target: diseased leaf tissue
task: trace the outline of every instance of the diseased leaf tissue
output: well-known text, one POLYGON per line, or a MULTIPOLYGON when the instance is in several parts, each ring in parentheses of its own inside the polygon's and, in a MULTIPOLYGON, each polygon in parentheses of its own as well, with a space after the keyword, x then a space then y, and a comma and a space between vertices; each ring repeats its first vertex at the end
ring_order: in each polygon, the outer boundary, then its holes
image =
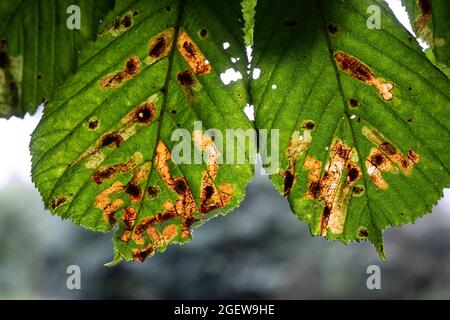
MULTIPOLYGON (((279 192, 287 198, 294 213, 309 225, 312 234, 344 242, 370 240, 384 260, 382 232, 387 227, 414 221, 430 210, 450 184, 450 119, 450 80, 428 60, 415 40, 399 23, 382 0, 315 1, 299 0, 267 1, 247 1, 191 0, 119 1, 100 25, 95 40, 85 44, 77 59, 77 72, 65 80, 45 107, 43 118, 33 134, 31 145, 33 160, 32 177, 49 211, 86 228, 102 232, 114 231, 114 264, 123 260, 142 260, 174 243, 185 243, 190 239, 193 228, 220 214, 227 214, 243 200, 245 188, 253 175, 252 154, 244 147, 246 163, 222 163, 221 159, 235 158, 241 145, 223 151, 207 129, 268 130, 269 135, 279 129, 279 148, 269 144, 262 146, 279 157, 279 170, 270 177, 279 192), (188 154, 207 154, 199 163, 176 163, 172 159, 179 149, 171 134, 178 129, 184 129, 192 143, 188 154), (367 28, 368 7, 378 5, 381 15, 379 28, 367 28), (229 68, 239 71, 240 79, 224 86, 220 77, 229 68), (255 123, 246 118, 242 108, 248 103, 255 106, 255 123), (246 61, 245 44, 254 45, 250 69, 246 61)), ((8 63, 0 65, 1 104, 11 103, 7 84, 14 80, 15 59, 2 41, 1 53, 8 63)), ((433 26, 441 36, 432 38, 420 28, 419 35, 432 40, 441 68, 448 56, 448 38, 439 12, 433 26)), ((436 0, 427 2, 427 22, 433 17, 436 0)), ((33 68, 24 64, 22 71, 24 78, 33 68)), ((25 92, 29 87, 19 81, 19 88, 25 92)))

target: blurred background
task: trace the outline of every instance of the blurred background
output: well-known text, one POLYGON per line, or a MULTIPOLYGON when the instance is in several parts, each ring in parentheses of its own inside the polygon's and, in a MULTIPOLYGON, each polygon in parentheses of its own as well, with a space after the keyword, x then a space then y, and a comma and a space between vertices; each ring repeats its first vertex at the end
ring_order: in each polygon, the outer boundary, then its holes
POLYGON ((194 231, 193 240, 185 246, 172 245, 164 254, 156 255, 143 263, 126 263, 108 269, 102 265, 112 260, 111 234, 92 233, 45 212, 39 195, 29 179, 29 157, 27 148, 29 135, 40 118, 39 114, 25 119, 0 120, 0 150, 2 150, 0 172, 0 298, 7 299, 26 298, 75 299, 126 298, 149 299, 245 298, 284 299, 315 298, 376 298, 450 298, 450 192, 446 189, 446 195, 434 209, 432 214, 418 220, 416 224, 388 230, 385 234, 385 245, 388 262, 382 263, 369 243, 345 245, 310 236, 308 228, 291 213, 286 199, 280 197, 265 176, 257 176, 247 189, 247 196, 240 208, 226 216, 214 219, 194 231), (366 286, 367 268, 371 263, 381 267, 381 290, 368 290, 366 286), (68 290, 66 286, 68 265, 78 265, 81 269, 81 290, 68 290))
MULTIPOLYGON (((166 252, 155 256, 142 263, 125 263, 109 269, 102 265, 112 259, 113 252, 110 234, 99 234, 84 230, 45 212, 39 195, 30 180, 30 157, 28 151, 29 136, 41 117, 41 113, 21 119, 0 120, 0 298, 5 299, 92 299, 115 298, 158 299, 212 299, 227 298, 298 299, 333 298, 378 299, 383 298, 450 299, 450 191, 446 190, 445 195, 430 215, 418 220, 416 224, 388 230, 385 234, 385 245, 388 262, 382 263, 369 243, 345 245, 310 236, 308 228, 291 213, 286 199, 280 197, 265 176, 257 176, 247 189, 247 196, 241 207, 225 217, 216 218, 194 231, 193 240, 185 246, 170 246, 166 252), (368 265, 377 264, 381 269, 381 290, 368 290, 366 285, 368 265), (78 265, 81 269, 81 290, 68 290, 66 286, 68 265, 78 265)), ((391 0, 390 4, 405 24, 405 18, 397 0, 391 0)))

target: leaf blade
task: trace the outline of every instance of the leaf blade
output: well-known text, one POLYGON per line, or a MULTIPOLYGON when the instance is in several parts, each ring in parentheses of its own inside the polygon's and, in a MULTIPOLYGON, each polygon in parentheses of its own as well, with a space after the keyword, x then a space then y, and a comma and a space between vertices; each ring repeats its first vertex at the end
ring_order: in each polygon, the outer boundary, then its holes
POLYGON ((417 44, 412 41, 384 4, 379 1, 355 1, 337 2, 315 1, 286 1, 282 3, 259 1, 255 29, 255 67, 261 68, 261 77, 253 82, 257 128, 280 130, 280 171, 270 177, 280 193, 286 195, 295 214, 308 224, 313 234, 347 242, 369 239, 384 259, 382 232, 386 227, 414 221, 430 209, 442 195, 442 189, 450 184, 447 152, 450 126, 445 115, 449 109, 448 80, 429 63, 417 44), (367 9, 371 5, 379 6, 382 14, 382 29, 367 29, 367 9), (382 162, 372 164, 372 155, 382 162))

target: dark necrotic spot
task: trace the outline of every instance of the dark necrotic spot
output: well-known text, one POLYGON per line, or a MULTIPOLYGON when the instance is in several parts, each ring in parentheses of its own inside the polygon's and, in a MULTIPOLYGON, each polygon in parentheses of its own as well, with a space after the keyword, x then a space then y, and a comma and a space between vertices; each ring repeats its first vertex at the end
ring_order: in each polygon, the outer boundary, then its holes
POLYGON ((186 71, 182 71, 178 72, 177 77, 178 82, 183 86, 192 86, 194 83, 194 79, 191 71, 185 70, 186 71))
POLYGON ((185 194, 188 189, 187 183, 186 182, 184 178, 177 178, 174 183, 174 185, 173 187, 175 191, 177 194, 181 195, 185 194))
POLYGON ((355 99, 353 98, 349 100, 349 102, 350 106, 354 108, 358 107, 359 103, 357 99, 355 99))
POLYGON ((131 16, 127 15, 123 18, 122 23, 122 24, 125 28, 129 28, 132 24, 132 20, 131 16))
POLYGON ((358 169, 354 168, 351 168, 348 172, 348 178, 350 182, 351 182, 355 181, 358 177, 359 176, 359 172, 358 169))
POLYGON ((171 7, 170 6, 166 6, 166 10, 169 11, 171 10, 171 7))
POLYGON ((365 188, 362 186, 356 186, 352 189, 352 193, 356 196, 358 196, 364 193, 365 192, 365 188))
POLYGON ((138 11, 134 11, 133 14, 133 16, 136 16, 140 13, 138 11))
POLYGON ((9 66, 9 59, 6 53, 7 52, 1 51, 0 52, 0 68, 4 69, 5 68, 9 66))
POLYGON ((99 119, 94 119, 90 120, 88 124, 88 128, 91 130, 95 130, 98 126, 99 121, 97 120, 99 119))
POLYGON ((67 202, 67 198, 65 197, 57 197, 52 200, 51 205, 52 209, 54 210, 67 202))
POLYGON ((160 57, 164 52, 166 47, 166 40, 164 36, 160 36, 162 37, 158 37, 152 44, 149 49, 148 54, 150 57, 155 58, 155 59, 160 57))
POLYGON ((111 212, 108 216, 107 218, 109 223, 109 224, 114 225, 117 221, 117 220, 115 216, 115 212, 111 212))
POLYGON ((432 0, 419 0, 418 3, 421 11, 423 15, 427 15, 432 14, 432 0))
POLYGON ((315 123, 312 121, 310 120, 306 120, 308 121, 303 122, 302 127, 303 130, 310 130, 310 131, 314 129, 315 127, 315 123))
POLYGON ((200 36, 203 38, 207 36, 208 32, 207 29, 203 28, 200 32, 200 36))
POLYGON ((36 80, 42 80, 43 77, 42 74, 37 74, 36 78, 38 79, 36 80))
POLYGON ((335 35, 333 34, 337 34, 339 30, 338 26, 333 24, 329 24, 327 27, 329 33, 335 35))
POLYGON ((146 259, 146 257, 153 253, 153 247, 151 246, 147 248, 133 253, 133 259, 142 262, 146 259))
POLYGON ((321 193, 322 188, 320 182, 318 181, 314 181, 309 184, 308 190, 311 196, 312 194, 313 198, 317 198, 321 193))
POLYGON ((292 172, 288 171, 286 171, 284 177, 284 196, 286 196, 290 193, 295 180, 295 177, 292 172))
POLYGON ((98 185, 102 184, 105 180, 110 179, 113 177, 116 172, 117 171, 113 168, 115 167, 108 167, 106 168, 101 168, 93 174, 93 179, 98 185))
POLYGON ((136 201, 140 200, 142 191, 141 192, 141 188, 137 185, 132 184, 128 184, 125 189, 125 191, 130 197, 133 201, 136 201))
POLYGON ((358 233, 358 236, 362 238, 367 238, 369 234, 367 229, 360 229, 358 233))
POLYGON ((324 220, 327 221, 329 217, 331 212, 331 208, 329 206, 325 205, 323 209, 322 215, 324 220))
POLYGON ((407 121, 408 123, 412 123, 413 119, 412 118, 408 118, 407 121))
POLYGON ((134 75, 135 74, 139 71, 140 65, 139 60, 136 58, 131 58, 127 60, 125 67, 125 72, 130 76, 134 75))
POLYGON ((384 158, 382 154, 380 153, 376 153, 371 157, 370 161, 374 166, 378 167, 382 165, 384 161, 384 158))
POLYGON ((147 190, 147 195, 150 199, 154 199, 154 198, 158 197, 161 191, 159 186, 153 185, 154 186, 149 186, 147 190))
POLYGON ((380 147, 386 154, 390 155, 394 155, 396 152, 396 150, 394 146, 388 142, 383 142, 380 146, 380 147))
POLYGON ((297 21, 292 19, 285 19, 283 22, 283 27, 286 28, 293 28, 297 26, 297 21))
POLYGON ((175 218, 177 217, 176 211, 165 211, 167 212, 160 213, 157 215, 156 220, 161 223, 175 218))
POLYGON ((348 55, 341 52, 337 52, 335 56, 336 61, 341 69, 348 72, 353 77, 361 81, 369 81, 373 79, 373 75, 369 68, 356 59, 348 55))
POLYGON ((193 224, 199 220, 198 218, 192 216, 187 218, 183 221, 183 225, 187 228, 191 228, 193 224))
POLYGON ((134 122, 137 122, 143 124, 148 124, 152 122, 156 114, 156 106, 152 103, 145 103, 141 105, 140 105, 134 112, 132 116, 134 122))
POLYGON ((211 186, 209 185, 204 188, 204 195, 205 199, 209 199, 213 196, 214 192, 214 188, 211 186))
POLYGON ((175 115, 177 113, 176 109, 172 109, 171 112, 171 113, 175 115))
POLYGON ((343 146, 343 145, 339 143, 333 149, 334 154, 338 156, 339 158, 343 159, 347 159, 349 155, 349 150, 343 146))
POLYGON ((123 140, 122 136, 115 132, 112 132, 112 133, 105 135, 102 139, 100 145, 102 148, 107 146, 110 147, 119 147, 123 140))

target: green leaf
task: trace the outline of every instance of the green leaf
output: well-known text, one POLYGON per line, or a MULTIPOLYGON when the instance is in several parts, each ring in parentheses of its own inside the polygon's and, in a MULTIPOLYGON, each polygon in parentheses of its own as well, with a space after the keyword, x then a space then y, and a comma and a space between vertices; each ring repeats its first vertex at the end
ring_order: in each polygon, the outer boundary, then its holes
POLYGON ((445 70, 446 73, 450 72, 450 2, 446 0, 402 0, 402 3, 405 7, 410 19, 412 27, 417 36, 428 44, 431 48, 434 54, 436 65, 445 70))
POLYGON ((253 44, 254 24, 255 8, 257 1, 255 0, 242 0, 241 4, 242 8, 242 12, 244 20, 244 26, 243 30, 244 34, 244 41, 246 45, 250 46, 253 44))
POLYGON ((52 98, 53 91, 59 84, 76 70, 78 52, 82 44, 87 41, 95 38, 99 21, 107 10, 113 7, 114 0, 99 1, 81 0, 60 0, 56 1, 48 0, 23 0, 19 1, 0 1, 0 117, 23 116, 27 113, 33 114, 40 103, 45 102, 52 98), (80 9, 80 29, 69 30, 65 21, 71 20, 72 11, 67 12, 70 5, 77 5, 80 9))
POLYGON ((252 83, 257 129, 278 129, 280 137, 279 150, 269 146, 269 152, 280 152, 280 171, 270 177, 279 191, 287 197, 295 214, 309 225, 312 234, 345 242, 367 240, 373 243, 382 258, 384 258, 382 231, 389 226, 395 226, 414 221, 432 208, 442 194, 442 190, 450 185, 450 154, 448 150, 450 138, 450 81, 428 61, 421 49, 394 17, 392 13, 383 2, 366 0, 326 1, 278 1, 260 0, 256 11, 254 47, 254 66, 261 69, 261 77, 252 83), (368 8, 372 4, 381 9, 381 29, 367 28, 368 8))
MULTIPOLYGON (((140 1, 121 7, 122 11, 104 23, 96 43, 88 47, 76 74, 65 82, 54 99, 45 109, 43 118, 32 136, 32 177, 48 208, 55 214, 95 231, 107 232, 116 226, 114 237, 115 258, 111 265, 123 260, 144 260, 146 256, 165 249, 169 243, 184 243, 190 239, 192 227, 198 226, 212 217, 226 213, 238 205, 244 196, 244 190, 253 174, 253 166, 247 161, 243 164, 219 164, 217 149, 224 159, 243 150, 238 143, 230 150, 220 149, 219 143, 212 143, 211 134, 205 129, 216 128, 225 134, 225 129, 252 129, 242 109, 248 99, 247 83, 239 80, 224 87, 219 75, 231 66, 230 57, 240 58, 235 65, 245 71, 244 45, 241 28, 239 1, 140 1), (188 143, 193 155, 205 150, 210 154, 204 162, 175 164, 171 159, 177 149, 180 137, 173 139, 171 134, 182 128, 187 129, 187 138, 194 136, 195 143, 188 143), (202 121, 203 130, 196 128, 194 121, 202 121), (223 49, 224 41, 231 45, 227 50, 223 49)), ((235 138, 223 136, 225 146, 235 138)))

